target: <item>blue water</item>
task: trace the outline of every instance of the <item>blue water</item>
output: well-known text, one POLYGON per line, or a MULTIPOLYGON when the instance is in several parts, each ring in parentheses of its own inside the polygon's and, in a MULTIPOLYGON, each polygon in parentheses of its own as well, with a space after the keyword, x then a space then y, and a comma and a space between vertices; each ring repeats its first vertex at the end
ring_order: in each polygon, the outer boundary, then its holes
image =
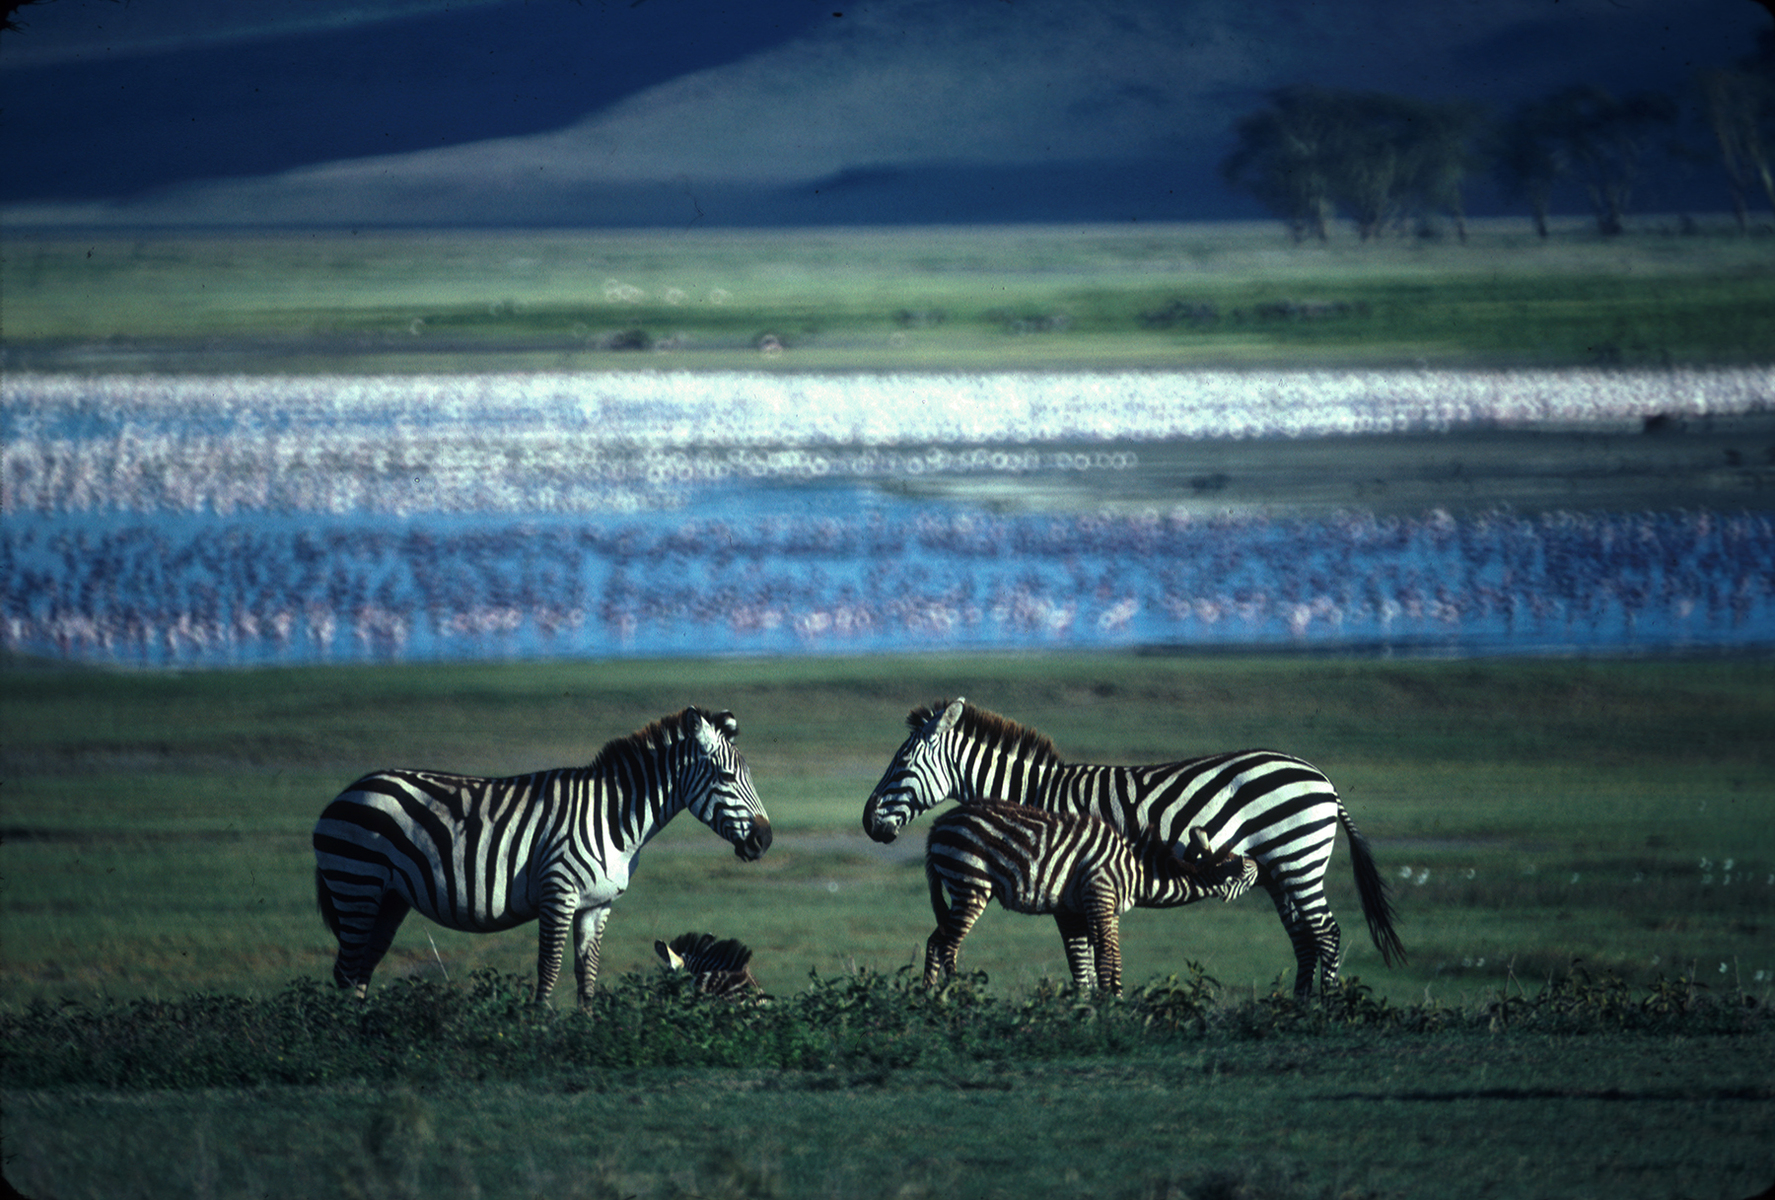
MULTIPOLYGON (((0 642, 7 650, 89 661, 198 666, 396 660, 880 652, 973 649, 1255 646, 1454 654, 1719 651, 1775 645, 1775 513, 1725 512, 1304 518, 1184 513, 1005 515, 960 499, 916 499, 889 486, 914 475, 1022 479, 1045 472, 1131 469, 1138 441, 1081 452, 1079 422, 1095 421, 1102 438, 1166 438, 1201 415, 1184 376, 962 382, 948 395, 935 380, 807 381, 757 397, 736 376, 713 423, 697 415, 710 380, 688 401, 655 378, 443 380, 6 380, 6 515, 0 535, 0 642), (1013 394, 1057 433, 1028 441, 1023 416, 981 441, 959 436, 992 425, 973 406, 1013 394), (905 419, 832 409, 854 393, 901 406, 905 419)), ((1395 403, 1384 379, 1313 390, 1314 376, 1269 383, 1277 428, 1296 429, 1304 412, 1328 428, 1395 403)), ((1568 388, 1594 409, 1605 392, 1592 381, 1557 377, 1511 386, 1460 379, 1467 415, 1533 404, 1558 409, 1568 388)), ((1731 377, 1721 386, 1731 404, 1762 396, 1768 380, 1731 377)), ((1705 381, 1679 380, 1689 412, 1722 404, 1705 381)), ((1421 409, 1440 391, 1415 372, 1397 390, 1421 409)), ((1670 398, 1644 380, 1619 392, 1642 408, 1670 398)))
POLYGON ((858 488, 730 488, 701 489, 686 509, 601 521, 541 514, 522 519, 427 514, 404 519, 182 516, 157 520, 9 518, 2 544, 8 648, 85 659, 200 665, 367 660, 861 652, 972 648, 1181 646, 1374 647, 1458 653, 1697 649, 1775 643, 1775 523, 1769 515, 1674 514, 1298 519, 998 515, 883 496, 858 488))

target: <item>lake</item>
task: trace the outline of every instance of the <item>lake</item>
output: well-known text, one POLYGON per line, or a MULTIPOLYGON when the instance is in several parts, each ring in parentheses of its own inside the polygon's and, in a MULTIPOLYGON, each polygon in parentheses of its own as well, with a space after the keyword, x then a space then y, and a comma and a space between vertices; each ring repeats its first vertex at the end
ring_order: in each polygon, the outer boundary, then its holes
POLYGON ((95 662, 198 666, 435 659, 885 652, 1002 648, 1264 648, 1412 654, 1719 652, 1775 645, 1775 372, 1759 368, 1715 371, 1472 372, 1424 371, 830 375, 667 372, 277 377, 9 375, 5 382, 4 646, 8 651, 95 662))

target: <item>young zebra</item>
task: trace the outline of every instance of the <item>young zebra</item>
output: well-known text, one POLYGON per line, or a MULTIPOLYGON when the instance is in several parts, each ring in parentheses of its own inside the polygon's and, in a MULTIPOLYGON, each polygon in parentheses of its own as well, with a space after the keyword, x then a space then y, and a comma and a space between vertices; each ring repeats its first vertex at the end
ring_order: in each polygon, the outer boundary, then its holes
POLYGON ((1081 988, 1101 987, 1117 996, 1121 991, 1118 919, 1132 907, 1174 907, 1215 895, 1227 902, 1246 891, 1257 876, 1256 862, 1247 856, 1213 856, 1203 829, 1193 828, 1187 845, 1169 849, 1149 845, 1140 853, 1105 823, 1093 817, 1048 812, 1023 805, 986 803, 963 806, 936 819, 928 833, 925 865, 932 906, 938 925, 927 941, 924 971, 926 987, 954 972, 961 943, 992 898, 1014 913, 1053 914, 1060 928, 1073 981, 1081 988))
POLYGON ((656 940, 654 947, 657 954, 671 971, 686 971, 693 976, 695 993, 741 1003, 757 1003, 764 999, 762 988, 747 969, 753 952, 737 939, 716 940, 712 934, 688 932, 668 942, 656 940))
POLYGON ((362 996, 409 908, 450 929, 478 932, 504 930, 540 918, 536 1003, 544 1005, 558 977, 566 944, 572 936, 579 1005, 589 1004, 598 966, 600 940, 613 901, 627 888, 636 852, 678 812, 686 809, 735 846, 738 858, 755 861, 771 844, 771 827, 743 759, 733 745, 738 723, 728 711, 710 716, 689 708, 605 745, 590 765, 506 778, 482 778, 415 770, 382 771, 357 780, 326 807, 313 832, 318 902, 323 918, 339 942, 334 980, 362 996))
POLYGON ((1304 1000, 1317 982, 1322 992, 1334 983, 1340 966, 1340 933, 1324 893, 1324 876, 1340 824, 1348 836, 1355 878, 1370 933, 1386 964, 1405 960, 1386 888, 1364 837, 1358 832, 1331 782, 1307 762, 1269 750, 1243 750, 1147 767, 1064 763, 1047 737, 958 699, 913 711, 908 720, 911 731, 864 806, 863 827, 875 841, 891 842, 901 827, 929 808, 952 798, 970 806, 990 796, 1053 812, 1097 816, 1133 842, 1174 845, 1192 828, 1202 826, 1215 846, 1256 859, 1259 883, 1271 894, 1298 961, 1294 993, 1304 1000))

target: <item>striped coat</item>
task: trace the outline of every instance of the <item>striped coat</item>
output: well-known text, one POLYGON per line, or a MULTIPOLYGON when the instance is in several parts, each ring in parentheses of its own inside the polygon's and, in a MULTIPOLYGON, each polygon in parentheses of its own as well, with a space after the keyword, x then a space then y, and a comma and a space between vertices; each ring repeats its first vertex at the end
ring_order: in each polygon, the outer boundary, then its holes
POLYGON ((992 898, 1013 912, 1054 915, 1060 928, 1073 980, 1081 988, 1099 987, 1120 995, 1119 916, 1133 907, 1174 907, 1215 895, 1228 901, 1243 893, 1257 877, 1256 863, 1248 857, 1228 855, 1215 858, 1199 828, 1179 851, 1150 847, 1139 853, 1107 824, 1093 817, 1054 813, 1020 805, 985 803, 958 807, 934 821, 927 837, 926 874, 937 927, 927 942, 923 981, 930 987, 955 970, 961 943, 992 898))
POLYGON ((1347 833, 1357 886, 1371 936, 1387 964, 1404 959, 1385 885, 1368 846, 1328 778, 1305 761, 1270 750, 1243 750, 1148 766, 1119 766, 1064 762, 1047 737, 958 699, 914 710, 907 720, 911 731, 864 806, 863 827, 875 841, 892 841, 900 828, 926 810, 950 799, 972 806, 992 797, 1053 812, 1096 817, 1133 842, 1175 845, 1200 826, 1216 848, 1256 859, 1259 883, 1270 894, 1295 952, 1297 998, 1329 987, 1337 977, 1341 955, 1340 932, 1323 887, 1338 827, 1347 833))
POLYGON ((685 972, 694 978, 694 988, 697 994, 715 997, 735 1003, 756 1003, 764 999, 762 988, 748 970, 753 951, 736 939, 716 940, 713 934, 690 932, 673 939, 670 943, 656 940, 653 948, 669 970, 685 972))
POLYGON ((629 885, 634 855, 678 812, 687 809, 751 861, 763 854, 771 842, 771 826, 753 788, 746 764, 733 745, 738 725, 730 712, 707 716, 691 707, 607 744, 588 766, 503 778, 485 778, 415 770, 386 770, 360 778, 326 806, 313 832, 318 902, 323 918, 339 942, 334 980, 362 995, 407 913, 413 909, 446 928, 474 932, 505 930, 537 919, 540 923, 536 1000, 544 1004, 558 977, 566 947, 572 941, 579 1002, 587 1005, 597 973, 599 946, 612 903, 629 885))

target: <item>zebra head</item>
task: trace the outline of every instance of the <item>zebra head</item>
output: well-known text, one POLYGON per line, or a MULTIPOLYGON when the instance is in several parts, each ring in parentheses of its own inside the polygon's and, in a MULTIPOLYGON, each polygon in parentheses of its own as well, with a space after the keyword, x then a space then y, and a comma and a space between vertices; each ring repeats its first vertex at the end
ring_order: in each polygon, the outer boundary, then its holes
POLYGON ((685 713, 692 723, 699 752, 693 763, 697 785, 691 788, 687 807, 697 818, 735 846, 736 856, 749 862, 763 855, 773 841, 770 821, 754 789, 747 764, 732 742, 738 735, 737 719, 728 711, 707 715, 693 708, 685 713))
POLYGON ((965 699, 957 698, 941 708, 914 710, 908 722, 912 732, 895 755, 866 803, 863 814, 863 828, 874 841, 892 842, 900 828, 923 812, 948 799, 960 798, 961 786, 955 730, 965 708, 965 699))

